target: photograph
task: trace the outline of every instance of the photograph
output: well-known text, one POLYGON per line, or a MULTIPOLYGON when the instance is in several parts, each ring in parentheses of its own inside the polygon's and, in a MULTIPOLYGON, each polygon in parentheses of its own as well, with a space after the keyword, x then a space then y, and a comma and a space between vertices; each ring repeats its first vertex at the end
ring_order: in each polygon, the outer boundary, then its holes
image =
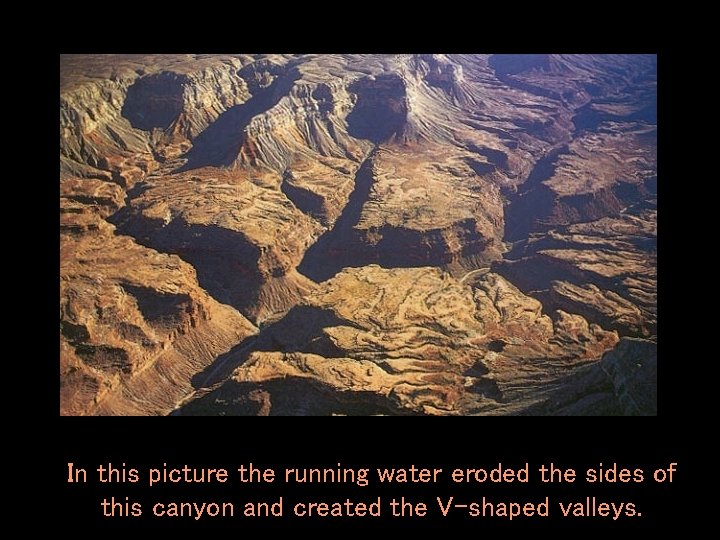
POLYGON ((657 416, 657 54, 275 54, 60 54, 59 269, 59 416, 657 416))

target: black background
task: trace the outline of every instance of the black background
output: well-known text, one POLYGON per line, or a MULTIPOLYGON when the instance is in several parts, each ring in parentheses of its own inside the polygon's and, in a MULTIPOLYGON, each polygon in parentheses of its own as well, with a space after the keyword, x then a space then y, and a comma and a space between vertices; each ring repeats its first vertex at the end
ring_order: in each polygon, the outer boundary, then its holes
POLYGON ((59 51, 47 55, 47 136, 47 186, 57 185, 57 53, 133 52, 323 52, 658 52, 660 132, 659 240, 659 416, 650 418, 206 418, 63 418, 58 416, 57 341, 57 193, 48 188, 48 244, 37 267, 47 288, 37 305, 46 305, 48 350, 42 368, 46 385, 33 387, 42 423, 20 447, 28 450, 26 466, 37 469, 43 497, 52 497, 58 531, 80 533, 149 532, 259 536, 278 528, 316 533, 378 529, 378 533, 484 534, 551 531, 569 535, 597 532, 658 533, 685 527, 697 509, 691 483, 707 480, 706 466, 695 449, 710 431, 710 424, 698 416, 686 366, 697 366, 697 327, 688 307, 686 288, 672 285, 685 280, 682 256, 687 192, 683 188, 684 154, 675 150, 680 124, 673 119, 675 55, 660 46, 654 26, 643 14, 632 18, 611 9, 558 22, 558 8, 540 8, 530 13, 518 6, 503 13, 454 6, 453 12, 410 8, 392 19, 384 10, 360 6, 336 6, 332 12, 315 5, 293 10, 267 5, 261 17, 249 13, 199 12, 165 13, 151 20, 144 11, 101 18, 89 13, 72 13, 59 20, 59 51), (395 484, 381 492, 371 473, 368 488, 350 484, 287 486, 279 480, 267 486, 237 483, 234 468, 247 462, 281 471, 284 466, 317 466, 386 467, 414 465, 445 470, 439 484, 395 484), (147 488, 147 483, 104 485, 95 482, 95 466, 110 462, 142 470, 158 465, 224 467, 232 472, 225 485, 147 488), (382 518, 293 518, 290 501, 374 500, 380 494, 384 501, 399 496, 429 505, 428 518, 390 518, 385 505, 382 518), (150 501, 234 501, 237 511, 246 500, 274 500, 284 495, 286 517, 280 518, 165 518, 150 518, 150 501), (470 518, 455 510, 442 519, 435 498, 451 495, 459 502, 480 501, 484 495, 495 501, 537 501, 550 495, 552 518, 470 518), (529 485, 452 484, 446 472, 456 467, 494 467, 500 462, 514 468, 530 462, 532 479, 529 485), (643 515, 639 518, 560 518, 556 501, 584 500, 587 494, 605 502, 633 501, 643 515), (647 471, 643 484, 587 485, 582 479, 585 468, 613 464, 647 471), (112 496, 143 502, 142 518, 102 518, 99 500, 112 496), (571 485, 539 484, 536 466, 549 462, 577 469, 579 479, 571 485), (67 462, 89 469, 89 484, 67 484, 67 462), (678 462, 673 484, 655 484, 651 471, 678 462), (424 20, 409 19, 408 11, 424 12, 424 20))

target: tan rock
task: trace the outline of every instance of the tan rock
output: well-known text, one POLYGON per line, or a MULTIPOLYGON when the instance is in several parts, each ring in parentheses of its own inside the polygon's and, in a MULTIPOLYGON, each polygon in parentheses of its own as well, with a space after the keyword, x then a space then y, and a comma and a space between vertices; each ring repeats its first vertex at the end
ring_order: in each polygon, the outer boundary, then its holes
POLYGON ((245 414, 250 392, 262 391, 267 414, 296 414, 305 407, 315 408, 317 414, 389 412, 395 414, 505 414, 516 412, 544 399, 544 389, 553 387, 580 366, 596 360, 617 342, 617 335, 590 324, 581 317, 560 312, 555 322, 541 312, 539 302, 527 297, 501 277, 492 273, 482 277, 477 290, 461 284, 448 274, 434 268, 384 269, 374 265, 345 270, 319 287, 283 319, 263 330, 253 352, 234 361, 240 364, 229 381, 181 409, 182 414, 245 414), (298 397, 288 403, 282 394, 293 393, 299 379, 314 387, 310 405, 298 397), (235 401, 244 405, 242 411, 234 406, 235 401))
POLYGON ((61 234, 60 251, 61 259, 60 272, 61 414, 167 414, 191 388, 190 379, 210 363, 216 356, 255 331, 254 327, 235 310, 212 299, 198 285, 193 268, 175 256, 160 253, 138 245, 131 238, 115 235, 113 227, 91 214, 87 219, 95 221, 95 226, 86 226, 83 234, 61 234))

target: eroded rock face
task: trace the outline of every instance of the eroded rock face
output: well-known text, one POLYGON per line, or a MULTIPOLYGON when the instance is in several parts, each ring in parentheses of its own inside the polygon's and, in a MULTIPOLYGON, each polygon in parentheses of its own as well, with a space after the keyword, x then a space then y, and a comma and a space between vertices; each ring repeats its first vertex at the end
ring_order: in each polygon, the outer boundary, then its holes
POLYGON ((593 409, 636 414, 627 401, 571 403, 589 383, 579 376, 615 345, 619 335, 656 340, 656 71, 654 55, 425 55, 70 55, 61 57, 60 131, 62 412, 66 414, 165 414, 177 406, 181 414, 562 414, 593 409), (562 407, 551 400, 575 384, 562 407))
POLYGON ((245 83, 235 74, 242 61, 236 58, 222 58, 190 62, 181 56, 158 57, 126 55, 81 57, 66 55, 61 58, 60 150, 61 171, 84 176, 109 177, 124 187, 131 187, 159 164, 186 152, 191 146, 189 141, 215 121, 221 113, 236 104, 244 102, 249 96, 245 83), (113 67, 106 79, 97 80, 90 75, 108 65, 113 67), (88 69, 94 63, 98 63, 96 68, 88 69))
POLYGON ((221 387, 183 407, 181 414, 237 414, 246 411, 249 403, 257 403, 257 414, 403 414, 509 414, 542 399, 545 391, 576 369, 616 345, 617 335, 574 315, 560 312, 556 321, 543 314, 540 302, 528 297, 497 274, 485 274, 472 289, 436 268, 388 269, 373 265, 345 270, 324 283, 276 324, 265 328, 249 352, 227 360, 228 364, 241 364, 221 387), (298 379, 314 390, 303 397, 294 394, 298 379))
POLYGON ((60 305, 61 396, 61 414, 167 414, 191 388, 190 378, 221 353, 257 330, 241 314, 211 298, 198 284, 192 267, 175 256, 159 253, 136 244, 130 237, 114 235, 114 227, 93 213, 64 212, 61 218, 60 305))
POLYGON ((656 290, 657 286, 656 235, 656 210, 650 200, 646 205, 632 209, 623 215, 552 230, 545 235, 536 235, 518 245, 506 260, 497 263, 494 268, 525 291, 530 291, 550 309, 559 308, 578 313, 598 322, 607 328, 615 329, 623 335, 649 338, 656 336, 656 290))
POLYGON ((142 193, 135 197, 115 218, 122 232, 136 238, 140 243, 167 253, 176 253, 195 267, 201 285, 219 300, 235 307, 254 320, 263 320, 277 311, 286 311, 314 284, 294 271, 305 250, 321 232, 321 225, 298 210, 279 190, 260 187, 248 180, 220 169, 199 176, 194 173, 184 173, 150 179, 143 187, 142 193))
POLYGON ((466 152, 450 152, 444 147, 430 143, 421 145, 381 146, 369 156, 357 172, 355 189, 335 226, 308 251, 300 267, 301 271, 316 281, 326 280, 342 268, 375 263, 388 267, 445 266, 462 260, 476 263, 499 258, 502 250, 503 210, 499 187, 480 181, 467 161, 466 152))
POLYGON ((519 193, 513 197, 506 219, 508 240, 513 241, 524 238, 531 232, 545 231, 550 227, 597 220, 609 216, 616 216, 632 205, 653 198, 656 192, 656 129, 651 126, 638 126, 634 124, 615 124, 612 131, 580 135, 569 144, 558 149, 540 161, 519 193))
POLYGON ((591 364, 579 370, 568 380, 568 384, 549 392, 547 399, 536 405, 530 407, 526 414, 581 415, 625 416, 657 416, 657 344, 652 341, 635 338, 622 338, 616 347, 605 354, 600 362, 591 364))
POLYGON ((348 203, 351 194, 355 186, 355 177, 358 167, 355 163, 340 159, 330 158, 312 160, 306 159, 294 160, 284 173, 281 187, 282 191, 297 209, 318 221, 327 228, 332 228, 348 203))

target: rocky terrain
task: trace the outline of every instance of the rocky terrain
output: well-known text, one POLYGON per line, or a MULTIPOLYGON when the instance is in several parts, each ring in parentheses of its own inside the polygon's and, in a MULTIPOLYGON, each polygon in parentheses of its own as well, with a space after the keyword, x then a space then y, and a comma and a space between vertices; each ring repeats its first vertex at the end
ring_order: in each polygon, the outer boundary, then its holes
POLYGON ((657 414, 656 204, 657 200, 656 58, 650 55, 63 55, 60 62, 60 413, 68 415, 350 415, 354 414, 449 415, 657 414))

